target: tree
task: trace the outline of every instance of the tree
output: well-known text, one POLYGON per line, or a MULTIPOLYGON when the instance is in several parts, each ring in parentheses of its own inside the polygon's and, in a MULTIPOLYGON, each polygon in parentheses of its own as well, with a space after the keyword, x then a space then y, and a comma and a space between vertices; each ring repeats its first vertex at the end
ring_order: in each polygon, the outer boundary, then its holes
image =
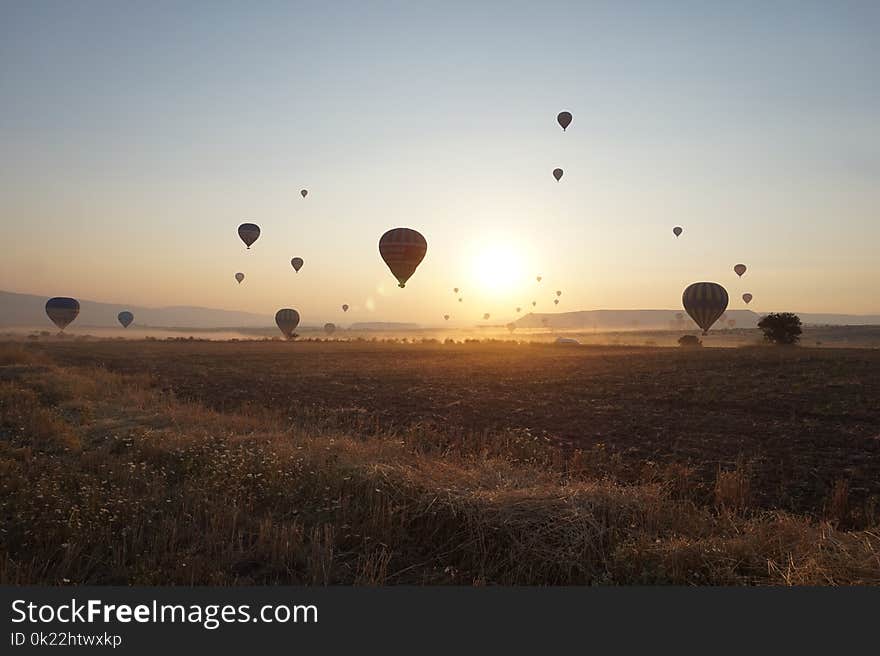
POLYGON ((787 312, 781 313, 772 313, 765 316, 759 321, 758 326, 764 334, 765 341, 776 344, 783 345, 795 344, 799 341, 802 331, 802 324, 800 319, 796 314, 787 312))
POLYGON ((678 344, 682 347, 702 347, 702 342, 697 336, 693 335, 682 335, 678 340, 678 344))

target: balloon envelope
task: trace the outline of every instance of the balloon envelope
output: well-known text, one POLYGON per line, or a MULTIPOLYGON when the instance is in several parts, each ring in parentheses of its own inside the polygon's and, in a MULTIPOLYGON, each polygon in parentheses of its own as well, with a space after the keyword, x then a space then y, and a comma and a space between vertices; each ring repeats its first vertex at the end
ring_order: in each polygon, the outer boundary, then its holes
POLYGON ((561 296, 562 292, 561 290, 557 290, 556 292, 556 296, 559 297, 561 296))
POLYGON ((521 307, 517 307, 516 310, 517 313, 520 313, 521 311, 521 307))
POLYGON ((284 308, 277 311, 275 317, 276 323, 284 335, 289 339, 291 338, 300 320, 300 314, 294 309, 284 308))
POLYGON ((448 320, 450 316, 451 315, 445 314, 444 317, 445 320, 448 320))
POLYGON ((553 170, 553 176, 556 180, 558 182, 561 178, 563 175, 563 171, 561 168, 557 168, 553 170))
POLYGON ((532 304, 533 307, 537 306, 536 305, 536 301, 533 301, 532 304))
POLYGON ((564 131, 565 131, 572 121, 572 117, 571 113, 567 111, 564 111, 559 113, 557 117, 557 121, 564 131))
POLYGON ((297 273, 302 267, 304 263, 303 259, 299 257, 294 257, 291 261, 291 265, 297 273))
POLYGON ((747 269, 746 265, 742 264, 736 264, 734 267, 734 271, 735 271, 737 275, 741 277, 746 271, 747 269))
POLYGON ((242 282, 245 277, 243 273, 239 272, 235 274, 235 278, 239 284, 242 282))
POLYGON ((125 329, 132 323, 134 319, 134 315, 129 311, 121 311, 117 317, 119 322, 125 329))
POLYGON ((554 299, 554 304, 558 305, 559 301, 559 299, 554 299))
POLYGON ((698 282, 690 285, 684 290, 682 300, 685 311, 692 318, 705 334, 710 328, 724 313, 727 307, 729 299, 727 291, 721 285, 711 282, 698 282))
POLYGON ((404 288, 407 281, 413 274, 425 256, 427 248, 427 243, 424 237, 417 231, 407 228, 395 228, 384 233, 379 242, 379 251, 382 258, 398 281, 399 287, 404 288))
POLYGON ((246 245, 248 249, 257 240, 260 235, 260 229, 257 225, 250 223, 243 223, 238 228, 238 233, 241 239, 246 245))
POLYGON ((48 300, 45 307, 46 314, 61 331, 74 320, 78 315, 80 308, 79 302, 75 299, 67 297, 55 297, 48 300))
POLYGON ((751 293, 744 293, 742 296, 743 301, 748 305, 751 301, 753 297, 751 293))
POLYGON ((457 287, 453 288, 454 293, 456 293, 456 295, 459 291, 459 289, 460 288, 457 287))
POLYGON ((683 230, 680 226, 677 226, 673 228, 673 232, 676 237, 680 236, 682 234, 683 230))
POLYGON ((483 318, 484 320, 488 320, 490 318, 490 314, 488 313, 484 313, 483 318))
POLYGON ((343 312, 347 312, 349 308, 349 305, 347 304, 343 304, 342 307, 343 312))
POLYGON ((542 278, 543 277, 539 275, 539 276, 536 277, 537 282, 541 282, 542 278))
POLYGON ((308 190, 304 189, 302 189, 301 192, 300 191, 302 197, 304 198, 307 196, 308 192, 308 190))
POLYGON ((335 324, 331 323, 325 323, 324 328, 325 332, 329 335, 333 333, 336 329, 335 324))

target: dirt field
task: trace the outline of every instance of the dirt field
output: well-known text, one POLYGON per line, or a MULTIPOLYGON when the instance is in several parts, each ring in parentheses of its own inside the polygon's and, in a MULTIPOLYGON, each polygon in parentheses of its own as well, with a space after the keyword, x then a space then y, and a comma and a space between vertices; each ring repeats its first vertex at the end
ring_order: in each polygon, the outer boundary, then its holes
POLYGON ((418 423, 464 434, 519 429, 566 449, 584 449, 607 464, 607 474, 623 480, 640 480, 651 463, 690 465, 709 492, 719 470, 744 464, 749 471, 755 503, 764 508, 777 508, 820 515, 836 481, 846 481, 852 503, 859 508, 878 501, 880 487, 880 351, 767 348, 694 350, 620 347, 581 347, 497 344, 219 343, 105 342, 85 345, 56 343, 40 347, 60 364, 103 366, 114 372, 148 374, 159 387, 224 412, 261 405, 283 417, 320 416, 324 422, 374 433, 405 428, 418 423))
POLYGON ((880 584, 880 351, 793 348, 675 349, 475 343, 463 344, 140 342, 0 343, 0 584, 223 584, 533 584, 880 584))

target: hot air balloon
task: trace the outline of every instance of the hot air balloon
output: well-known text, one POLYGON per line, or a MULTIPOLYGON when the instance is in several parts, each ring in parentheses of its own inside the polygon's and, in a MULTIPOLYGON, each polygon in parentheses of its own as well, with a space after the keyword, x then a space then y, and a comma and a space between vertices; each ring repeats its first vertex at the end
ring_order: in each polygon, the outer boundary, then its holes
POLYGON ((445 320, 449 321, 448 320, 450 317, 450 315, 446 314, 444 316, 444 320, 445 320))
POLYGON ((742 296, 743 301, 748 305, 751 301, 753 297, 751 293, 744 293, 742 296))
POLYGON ((490 318, 490 314, 488 313, 484 313, 483 318, 484 320, 488 320, 490 318))
POLYGON ((459 297, 458 302, 462 302, 463 300, 464 299, 460 298, 459 297))
POLYGON ((308 194, 308 190, 304 189, 302 189, 301 192, 300 191, 302 197, 305 198, 308 194))
POLYGON ((541 277, 540 275, 536 277, 537 282, 539 282, 540 283, 542 279, 542 275, 541 277))
POLYGON ((563 175, 563 171, 561 168, 557 168, 553 170, 553 176, 556 180, 557 182, 560 181, 560 180, 563 175))
POLYGON ((556 292, 556 296, 559 297, 562 295, 562 291, 561 290, 557 290, 556 292))
POLYGON ((294 309, 285 308, 279 310, 275 316, 276 323, 284 335, 290 340, 294 335, 294 332, 300 320, 300 314, 294 309))
POLYGON ((564 111, 559 113, 557 117, 557 121, 564 131, 565 131, 572 121, 572 114, 566 111, 564 111))
POLYGON ((295 257, 291 259, 291 265, 297 273, 302 267, 304 263, 303 259, 299 257, 295 257))
POLYGON ((257 225, 250 223, 243 223, 238 228, 238 233, 241 239, 246 245, 248 249, 257 240, 260 235, 260 229, 257 225))
POLYGON ((427 248, 427 243, 424 237, 417 231, 407 228, 396 228, 388 231, 381 236, 379 243, 380 255, 398 281, 399 287, 404 288, 407 281, 413 274, 418 266, 425 256, 427 248))
POLYGON ((324 330, 328 335, 332 335, 336 328, 334 323, 326 323, 324 326, 324 330))
POLYGON ((673 232, 676 237, 678 237, 682 234, 683 230, 681 226, 676 226, 673 228, 673 232))
POLYGON ((537 303, 535 302, 537 301, 533 301, 532 304, 533 307, 535 307, 537 303))
POLYGON ((737 275, 741 277, 746 271, 747 269, 746 265, 742 264, 737 264, 734 266, 734 270, 737 275))
POLYGON ((554 299, 554 304, 557 305, 559 304, 559 299, 557 298, 558 299, 554 299))
POLYGON ((61 331, 75 319, 78 315, 80 308, 79 302, 75 299, 66 297, 55 297, 48 300, 45 306, 46 314, 61 331))
POLYGON ((457 287, 453 288, 454 293, 456 293, 456 295, 459 291, 459 289, 460 288, 457 287))
POLYGON ((727 321, 729 327, 731 328, 735 327, 736 323, 736 320, 734 319, 729 319, 728 322, 727 321))
POLYGON ((134 320, 134 315, 129 311, 123 311, 118 314, 117 318, 120 324, 126 329, 134 320))
POLYGON ((517 313, 520 313, 521 311, 521 307, 517 307, 516 310, 517 313))
POLYGON ((244 280, 245 276, 243 273, 239 272, 235 274, 235 278, 239 284, 244 280))
POLYGON ((347 312, 349 308, 349 306, 348 304, 344 304, 340 307, 342 307, 343 312, 347 312))
POLYGON ((719 284, 711 282, 698 282, 690 285, 683 292, 682 301, 686 312, 697 324, 702 329, 704 336, 718 318, 725 312, 729 299, 727 291, 719 284))

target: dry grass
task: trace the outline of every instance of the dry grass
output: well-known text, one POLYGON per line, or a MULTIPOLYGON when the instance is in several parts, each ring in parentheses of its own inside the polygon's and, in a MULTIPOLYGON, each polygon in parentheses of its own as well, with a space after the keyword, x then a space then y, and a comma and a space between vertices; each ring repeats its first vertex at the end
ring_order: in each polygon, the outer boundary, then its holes
POLYGON ((74 369, 16 362, 0 369, 0 583, 196 584, 633 584, 880 584, 880 530, 841 531, 846 489, 834 489, 825 523, 783 513, 756 511, 750 504, 748 466, 718 472, 714 495, 692 492, 689 468, 646 466, 639 483, 624 485, 605 478, 601 451, 564 453, 526 431, 486 432, 473 435, 445 431, 427 423, 365 437, 362 425, 341 426, 336 419, 306 413, 286 420, 257 408, 224 412, 181 401, 148 385, 148 380, 95 369, 74 369))

